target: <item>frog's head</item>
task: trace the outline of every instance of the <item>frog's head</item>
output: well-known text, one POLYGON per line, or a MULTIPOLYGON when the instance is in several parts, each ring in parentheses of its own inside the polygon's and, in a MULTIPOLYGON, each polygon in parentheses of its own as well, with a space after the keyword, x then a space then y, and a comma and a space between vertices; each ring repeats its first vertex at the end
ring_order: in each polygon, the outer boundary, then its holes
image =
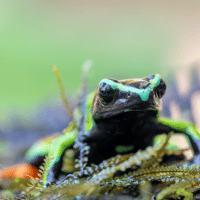
POLYGON ((100 84, 94 99, 93 106, 93 118, 95 119, 111 117, 125 112, 129 112, 149 110, 153 110, 155 111, 159 110, 160 106, 161 99, 164 94, 166 90, 166 85, 164 81, 159 74, 154 75, 150 75, 146 77, 137 79, 116 80, 110 78, 101 80, 100 84))

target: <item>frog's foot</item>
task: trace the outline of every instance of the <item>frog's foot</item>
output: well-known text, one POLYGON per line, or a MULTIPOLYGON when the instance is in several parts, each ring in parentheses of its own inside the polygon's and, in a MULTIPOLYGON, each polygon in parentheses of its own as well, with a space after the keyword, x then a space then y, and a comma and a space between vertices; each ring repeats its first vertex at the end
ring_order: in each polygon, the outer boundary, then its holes
POLYGON ((37 169, 33 166, 29 164, 23 163, 22 163, 9 167, 5 168, 1 170, 0 171, 0 181, 4 178, 20 178, 31 179, 31 177, 36 178, 38 177, 39 179, 38 173, 39 173, 37 169))
POLYGON ((56 184, 56 181, 51 181, 53 182, 49 182, 43 185, 45 189, 46 188, 48 187, 48 186, 56 184))

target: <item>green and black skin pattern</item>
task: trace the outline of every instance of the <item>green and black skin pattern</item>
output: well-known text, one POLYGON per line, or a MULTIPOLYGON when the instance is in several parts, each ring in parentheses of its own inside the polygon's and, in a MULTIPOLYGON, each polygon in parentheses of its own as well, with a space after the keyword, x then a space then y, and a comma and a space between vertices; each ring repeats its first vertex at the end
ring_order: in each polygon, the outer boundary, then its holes
MULTIPOLYGON (((84 169, 86 165, 89 166, 93 163, 98 164, 104 160, 116 155, 120 153, 116 151, 118 146, 131 146, 128 151, 119 152, 124 154, 126 153, 135 152, 139 149, 143 149, 152 144, 154 137, 158 134, 171 132, 171 131, 184 133, 188 136, 192 145, 195 154, 199 154, 199 147, 195 144, 200 138, 199 133, 191 123, 183 121, 176 121, 165 118, 160 118, 161 100, 166 90, 166 84, 159 74, 154 75, 150 75, 144 78, 134 79, 118 80, 109 78, 101 80, 99 87, 94 96, 91 109, 87 110, 85 104, 85 112, 91 112, 91 117, 83 117, 78 130, 77 129, 78 134, 71 143, 63 147, 63 142, 56 144, 56 141, 53 146, 57 145, 56 149, 60 144, 62 153, 57 156, 52 163, 49 173, 46 178, 46 183, 49 184, 54 183, 58 178, 60 173, 63 160, 64 151, 69 148, 73 148, 78 152, 77 157, 79 160, 79 174, 80 176, 84 175, 84 169), (92 124, 87 131, 85 127, 88 122, 92 124), (87 162, 83 161, 85 156, 87 157, 87 162)), ((66 142, 68 139, 66 134, 66 136, 66 142)))

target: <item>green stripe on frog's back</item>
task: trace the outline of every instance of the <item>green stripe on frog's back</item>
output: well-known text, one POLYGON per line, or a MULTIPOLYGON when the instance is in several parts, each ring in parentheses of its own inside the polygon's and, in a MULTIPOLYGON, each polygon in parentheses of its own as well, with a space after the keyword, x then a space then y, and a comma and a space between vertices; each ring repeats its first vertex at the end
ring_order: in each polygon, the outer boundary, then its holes
POLYGON ((111 80, 107 79, 103 79, 100 83, 100 84, 103 83, 109 84, 114 90, 117 89, 122 90, 120 91, 131 92, 138 94, 142 100, 143 101, 147 101, 149 97, 150 93, 153 89, 154 88, 158 86, 160 82, 161 77, 160 76, 159 74, 156 74, 153 80, 152 78, 150 81, 151 84, 145 89, 140 89, 121 84, 122 83, 117 83, 111 80))
POLYGON ((78 128, 80 126, 81 118, 81 114, 80 107, 76 107, 73 113, 73 116, 77 126, 78 128))
MULTIPOLYGON (((84 133, 88 132, 89 131, 93 128, 94 124, 94 121, 92 117, 92 105, 94 97, 96 92, 95 91, 90 93, 86 96, 85 104, 85 108, 84 121, 84 133)), ((74 112, 74 118, 78 126, 80 126, 80 122, 82 117, 81 118, 81 114, 80 107, 77 107, 74 112)))
POLYGON ((84 124, 84 133, 85 133, 91 130, 94 126, 94 121, 92 117, 92 105, 94 97, 96 92, 94 91, 87 95, 85 105, 86 103, 85 109, 84 124))

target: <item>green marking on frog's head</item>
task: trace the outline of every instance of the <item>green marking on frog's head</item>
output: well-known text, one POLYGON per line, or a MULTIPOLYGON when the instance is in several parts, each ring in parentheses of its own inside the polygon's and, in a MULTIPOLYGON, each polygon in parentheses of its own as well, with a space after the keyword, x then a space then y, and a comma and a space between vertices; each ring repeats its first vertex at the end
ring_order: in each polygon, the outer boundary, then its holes
POLYGON ((158 110, 161 98, 165 92, 166 88, 166 84, 160 76, 159 73, 155 75, 150 75, 144 78, 136 79, 117 80, 115 79, 105 79, 101 80, 94 102, 93 107, 93 117, 98 116, 96 117, 103 116, 112 116, 116 114, 129 111, 146 110, 158 110))
MULTIPOLYGON (((142 101, 147 101, 149 97, 150 93, 153 89, 154 88, 158 86, 160 82, 161 78, 159 74, 156 74, 154 78, 152 79, 150 79, 150 85, 144 89, 140 89, 130 85, 125 85, 120 82, 117 83, 110 79, 103 79, 100 83, 99 85, 103 84, 108 85, 114 90, 118 89, 118 90, 126 92, 130 92, 135 93, 139 95, 142 101)), ((129 82, 130 82, 130 80, 126 81, 129 82)), ((142 80, 141 83, 143 83, 142 80)))
POLYGON ((153 88, 157 87, 160 83, 161 77, 159 74, 158 74, 157 73, 153 79, 150 79, 152 89, 153 88))

